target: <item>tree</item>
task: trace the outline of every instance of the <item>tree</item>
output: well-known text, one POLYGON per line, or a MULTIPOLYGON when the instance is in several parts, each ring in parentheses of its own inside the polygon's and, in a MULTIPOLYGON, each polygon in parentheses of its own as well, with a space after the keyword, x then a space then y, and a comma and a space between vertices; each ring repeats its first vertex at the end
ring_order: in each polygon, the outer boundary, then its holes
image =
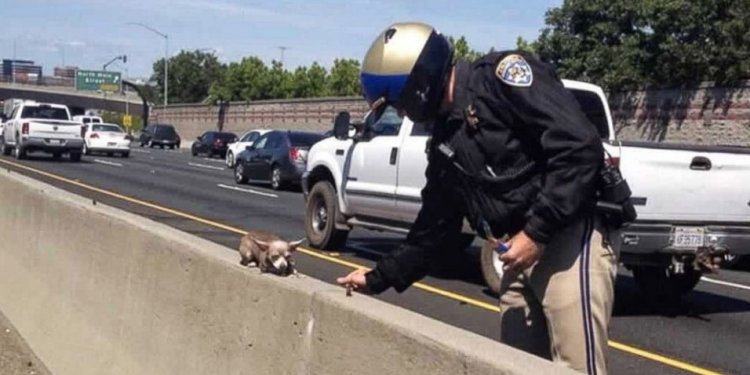
POLYGON ((472 62, 480 58, 483 54, 475 50, 470 47, 468 42, 464 36, 460 36, 458 40, 456 40, 451 36, 449 36, 448 39, 454 49, 454 61, 460 60, 464 60, 472 62))
POLYGON ((595 0, 565 1, 560 8, 554 8, 548 11, 546 17, 546 26, 536 44, 539 55, 557 66, 562 77, 593 81, 608 87, 620 87, 637 85, 644 80, 642 68, 645 57, 643 48, 644 38, 642 17, 643 11, 643 1, 617 0, 606 2, 595 0))
POLYGON ((536 44, 540 56, 556 65, 563 77, 588 80, 613 89, 635 87, 645 85, 688 85, 706 81, 729 82, 750 77, 750 23, 747 18, 750 8, 749 2, 726 0, 614 0, 605 2, 598 0, 567 0, 561 7, 548 10, 546 17, 546 26, 536 44))
POLYGON ((335 59, 334 65, 331 69, 329 79, 328 79, 330 94, 334 96, 357 96, 361 94, 361 90, 359 78, 360 70, 360 64, 358 60, 354 59, 335 59))
POLYGON ((536 44, 532 42, 528 42, 524 37, 518 36, 516 42, 516 49, 532 53, 536 53, 536 44))
POLYGON ((291 73, 284 69, 282 63, 274 60, 271 68, 268 72, 267 83, 266 81, 268 98, 279 99, 292 97, 293 93, 293 78, 291 73))
POLYGON ((148 103, 157 104, 155 103, 160 103, 161 96, 158 87, 148 84, 144 84, 140 85, 137 85, 142 94, 148 103))
POLYGON ((293 75, 293 96, 297 98, 320 97, 327 95, 327 71, 315 61, 309 69, 303 66, 297 68, 293 75))
MULTIPOLYGON (((169 103, 190 103, 203 101, 209 94, 209 89, 213 83, 221 77, 226 67, 220 63, 215 55, 199 51, 183 51, 169 59, 169 103)), ((152 80, 156 81, 159 88, 160 95, 163 96, 164 80, 164 59, 160 59, 153 64, 152 80)))

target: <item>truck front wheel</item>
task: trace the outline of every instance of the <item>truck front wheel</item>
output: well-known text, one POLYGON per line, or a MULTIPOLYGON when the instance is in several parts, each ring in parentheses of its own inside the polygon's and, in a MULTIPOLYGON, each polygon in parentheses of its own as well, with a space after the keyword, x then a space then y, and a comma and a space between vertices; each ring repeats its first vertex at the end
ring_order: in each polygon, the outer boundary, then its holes
POLYGON ((648 297, 652 298, 655 302, 664 303, 677 302, 685 294, 693 290, 700 280, 702 274, 691 266, 686 265, 683 273, 675 273, 671 267, 645 266, 633 266, 633 275, 641 291, 648 297))
POLYGON ((329 181, 318 181, 313 187, 310 192, 307 202, 305 221, 305 229, 310 245, 316 248, 328 250, 338 249, 344 245, 348 236, 349 231, 336 229, 335 220, 338 210, 335 190, 329 181))

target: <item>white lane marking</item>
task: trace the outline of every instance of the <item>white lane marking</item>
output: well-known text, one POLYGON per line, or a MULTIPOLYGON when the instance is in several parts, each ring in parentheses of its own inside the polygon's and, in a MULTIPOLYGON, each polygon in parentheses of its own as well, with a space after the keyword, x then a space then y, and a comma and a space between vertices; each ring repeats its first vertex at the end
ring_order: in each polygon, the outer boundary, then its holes
POLYGON ((96 159, 92 160, 96 163, 113 166, 118 167, 123 167, 123 164, 119 163, 112 162, 96 159))
POLYGON ((223 159, 202 158, 202 160, 204 160, 216 163, 225 163, 225 160, 223 159))
POLYGON ((221 188, 238 191, 269 197, 276 198, 278 198, 278 195, 249 189, 235 187, 222 184, 218 184, 217 186, 221 188))
POLYGON ((131 149, 132 152, 143 153, 149 154, 151 153, 150 151, 135 149, 131 149))
POLYGON ((750 286, 728 282, 723 281, 710 278, 703 276, 702 275, 701 280, 710 283, 737 288, 739 289, 750 290, 750 286))
POLYGON ((208 165, 195 163, 189 162, 188 165, 196 167, 211 169, 216 170, 221 170, 221 171, 225 170, 225 168, 212 166, 208 165))

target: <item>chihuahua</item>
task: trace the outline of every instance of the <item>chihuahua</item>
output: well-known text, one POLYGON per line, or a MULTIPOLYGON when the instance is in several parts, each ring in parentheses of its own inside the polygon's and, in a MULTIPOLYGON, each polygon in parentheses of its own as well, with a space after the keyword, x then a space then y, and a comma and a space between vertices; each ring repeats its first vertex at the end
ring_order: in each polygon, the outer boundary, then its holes
POLYGON ((304 240, 290 242, 284 241, 278 236, 269 232, 257 231, 251 231, 242 237, 239 248, 239 252, 241 256, 240 264, 244 266, 257 266, 263 274, 267 272, 279 275, 286 276, 293 274, 297 274, 291 255, 304 240))

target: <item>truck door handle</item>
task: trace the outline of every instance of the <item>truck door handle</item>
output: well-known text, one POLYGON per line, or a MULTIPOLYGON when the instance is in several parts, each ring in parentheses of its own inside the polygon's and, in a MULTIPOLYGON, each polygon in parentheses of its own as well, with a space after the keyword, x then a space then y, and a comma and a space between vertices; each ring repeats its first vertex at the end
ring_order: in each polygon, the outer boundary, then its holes
POLYGON ((395 165, 396 163, 398 151, 398 149, 397 147, 393 147, 391 150, 390 159, 390 165, 395 165))
POLYGON ((710 159, 700 156, 694 157, 690 165, 690 169, 693 170, 700 170, 707 171, 711 169, 712 165, 710 159))

